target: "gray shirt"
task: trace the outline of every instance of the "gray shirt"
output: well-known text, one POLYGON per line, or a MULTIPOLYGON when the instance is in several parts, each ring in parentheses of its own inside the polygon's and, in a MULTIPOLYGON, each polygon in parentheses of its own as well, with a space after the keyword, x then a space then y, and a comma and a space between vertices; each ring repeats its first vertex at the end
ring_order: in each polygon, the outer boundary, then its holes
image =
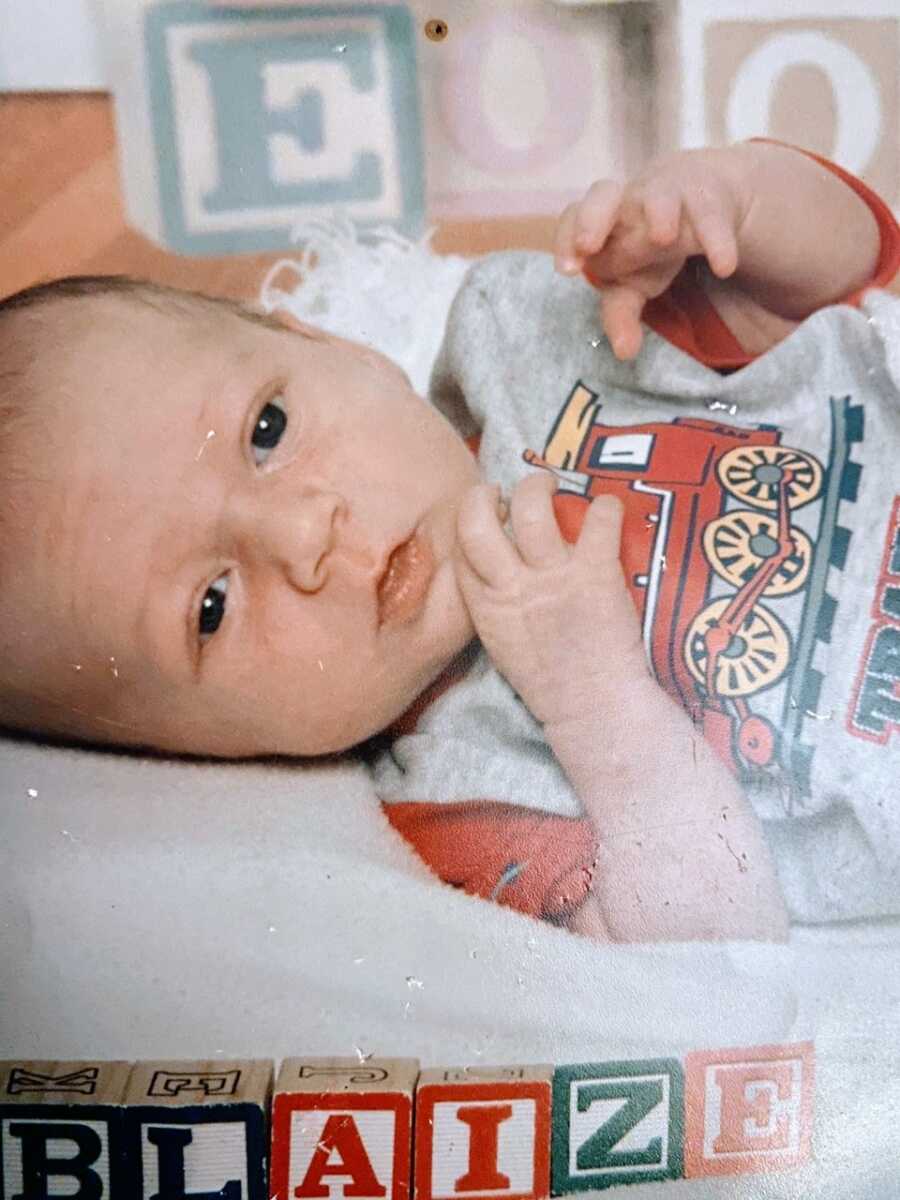
MULTIPOLYGON (((615 491, 627 505, 622 562, 642 618, 647 655, 658 681, 692 713, 740 778, 765 827, 793 918, 816 921, 897 913, 900 908, 900 406, 896 355, 900 352, 900 304, 874 293, 860 311, 843 305, 820 310, 774 349, 727 377, 707 368, 648 330, 638 360, 620 364, 599 331, 596 294, 586 283, 557 276, 547 255, 514 253, 491 256, 471 269, 454 303, 432 379, 431 398, 464 435, 480 432, 479 460, 485 476, 508 492, 532 467, 522 457, 529 448, 555 468, 576 509, 598 491, 615 491)), ((463 681, 440 698, 376 766, 376 788, 385 801, 492 799, 576 816, 582 809, 529 712, 482 655, 463 681)))

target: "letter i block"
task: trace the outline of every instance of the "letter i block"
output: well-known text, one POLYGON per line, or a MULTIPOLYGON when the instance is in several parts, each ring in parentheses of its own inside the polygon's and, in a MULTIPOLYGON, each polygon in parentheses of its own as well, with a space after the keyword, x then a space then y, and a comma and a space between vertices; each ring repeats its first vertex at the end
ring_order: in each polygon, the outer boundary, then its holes
POLYGON ((622 1184, 677 1179, 683 1176, 683 1076, 680 1062, 670 1059, 570 1065, 557 1068, 554 1077, 552 1158, 552 1190, 555 1195, 606 1188, 622 1184))
POLYGON ((235 1200, 266 1200, 266 1126, 275 1066, 270 1061, 241 1060, 237 1061, 143 1062, 134 1065, 126 1096, 125 1126, 129 1200, 235 1200))
POLYGON ((124 1062, 30 1062, 0 1062, 0 1200, 24 1200, 31 1197, 78 1196, 109 1200, 128 1193, 122 1190, 122 1108, 131 1064, 124 1062))
POLYGON ((686 1116, 685 1173, 687 1177, 767 1172, 798 1166, 810 1156, 814 1077, 814 1051, 812 1042, 790 1045, 690 1053, 686 1058, 686 1116))
POLYGON ((412 1102, 420 1065, 415 1059, 402 1059, 292 1058, 282 1064, 272 1105, 271 1200, 301 1200, 342 1195, 360 1200, 409 1200, 412 1144, 412 1102))
POLYGON ((549 1164, 552 1069, 551 1065, 438 1069, 422 1072, 416 1094, 415 1200, 483 1200, 488 1197, 498 1200, 538 1200, 549 1195, 549 1164))

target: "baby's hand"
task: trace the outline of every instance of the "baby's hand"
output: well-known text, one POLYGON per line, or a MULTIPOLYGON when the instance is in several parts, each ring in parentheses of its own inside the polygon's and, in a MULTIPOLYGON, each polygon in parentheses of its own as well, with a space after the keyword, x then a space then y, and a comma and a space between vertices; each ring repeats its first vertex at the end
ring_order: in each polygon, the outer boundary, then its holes
POLYGON ((564 275, 582 272, 601 290, 602 325, 617 357, 627 359, 636 356, 642 341, 640 318, 646 301, 664 293, 690 256, 704 255, 715 275, 727 279, 738 267, 738 235, 743 215, 733 176, 725 172, 723 151, 684 151, 658 160, 627 185, 605 180, 594 183, 581 201, 566 208, 556 229, 555 264, 564 275))
POLYGON ((614 698, 618 688, 648 673, 636 610, 625 585, 619 558, 623 506, 613 497, 598 497, 589 505, 577 544, 571 546, 561 536, 551 502, 556 479, 544 472, 524 478, 513 491, 510 504, 511 539, 504 530, 498 510, 497 490, 485 484, 474 487, 461 504, 458 520, 457 578, 477 632, 492 660, 538 720, 545 723, 563 723, 614 698))

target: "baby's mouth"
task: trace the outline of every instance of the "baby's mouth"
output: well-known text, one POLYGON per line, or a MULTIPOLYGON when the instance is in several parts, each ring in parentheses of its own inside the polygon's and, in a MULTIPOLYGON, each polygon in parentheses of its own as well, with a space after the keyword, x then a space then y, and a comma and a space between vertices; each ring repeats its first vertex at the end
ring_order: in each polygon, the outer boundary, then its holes
POLYGON ((377 587, 378 619, 379 626, 390 624, 402 624, 410 620, 418 613, 426 596, 435 568, 433 553, 427 542, 415 530, 406 540, 398 545, 391 553, 377 587))

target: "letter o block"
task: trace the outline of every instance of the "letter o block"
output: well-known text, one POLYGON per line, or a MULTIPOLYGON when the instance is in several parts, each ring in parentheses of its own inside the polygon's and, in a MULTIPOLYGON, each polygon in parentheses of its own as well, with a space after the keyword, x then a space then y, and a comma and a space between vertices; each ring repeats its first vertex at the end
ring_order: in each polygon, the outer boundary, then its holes
POLYGON ((121 1124, 123 1103, 131 1064, 124 1062, 30 1062, 0 1062, 0 1200, 25 1197, 78 1196, 88 1200, 107 1200, 128 1193, 121 1191, 122 1151, 121 1124))
POLYGON ((270 1192, 272 1200, 339 1200, 340 1195, 355 1200, 409 1200, 412 1144, 412 1100, 420 1063, 412 1059, 371 1059, 365 1062, 347 1058, 286 1059, 280 1071, 273 1101, 270 1192))
POLYGON ((539 1200, 549 1195, 549 1161, 552 1066, 538 1066, 433 1069, 421 1073, 416 1098, 415 1200, 488 1200, 539 1200))
POLYGON ((900 204, 900 13, 895 0, 793 0, 789 6, 782 0, 681 0, 660 6, 657 48, 661 74, 656 91, 668 100, 660 110, 660 149, 728 144, 754 136, 769 136, 818 151, 863 178, 891 204, 900 204))

